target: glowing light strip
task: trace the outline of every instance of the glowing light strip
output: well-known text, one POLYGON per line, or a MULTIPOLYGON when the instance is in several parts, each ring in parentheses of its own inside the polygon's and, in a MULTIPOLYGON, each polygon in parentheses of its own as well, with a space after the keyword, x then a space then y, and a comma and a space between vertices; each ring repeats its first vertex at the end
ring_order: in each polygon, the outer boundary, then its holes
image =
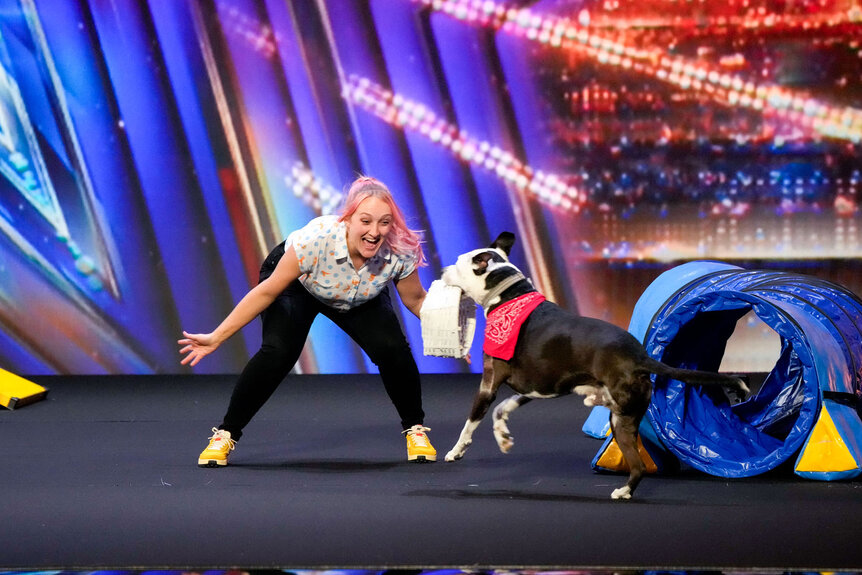
POLYGON ((217 3, 219 14, 225 23, 226 32, 231 34, 244 41, 255 51, 261 54, 264 58, 269 59, 275 55, 277 49, 276 45, 280 40, 270 27, 243 12, 235 6, 226 7, 221 3, 217 3))
POLYGON ((568 19, 534 13, 528 8, 521 9, 498 4, 490 0, 412 0, 465 22, 495 28, 553 47, 578 50, 602 64, 642 73, 682 88, 704 94, 721 103, 753 109, 766 115, 776 115, 803 128, 828 137, 859 143, 862 139, 862 110, 845 106, 833 106, 806 95, 774 85, 761 85, 684 57, 670 55, 658 49, 645 49, 627 45, 621 41, 606 37, 568 19))
POLYGON ((666 10, 657 2, 653 1, 648 9, 657 11, 647 16, 642 14, 632 15, 620 12, 612 15, 599 12, 592 14, 587 9, 582 9, 578 16, 579 22, 592 28, 605 28, 616 31, 628 29, 669 28, 686 28, 717 29, 725 31, 729 29, 738 29, 780 31, 808 32, 820 28, 830 28, 855 25, 862 20, 862 7, 850 5, 853 0, 844 0, 847 9, 820 12, 815 14, 807 13, 781 14, 767 12, 762 6, 755 11, 747 4, 747 0, 735 3, 737 7, 748 11, 743 15, 734 15, 720 14, 711 16, 705 14, 691 15, 691 11, 685 3, 678 0, 665 0, 666 10))
POLYGON ((345 99, 373 113, 391 125, 411 130, 448 149, 459 159, 493 173, 507 184, 513 186, 519 191, 533 196, 551 207, 578 213, 587 195, 558 176, 534 169, 524 164, 510 153, 488 142, 475 139, 440 118, 420 103, 409 100, 366 79, 351 75, 342 92, 345 99))
POLYGON ((296 162, 291 170, 291 174, 285 176, 285 182, 294 195, 320 214, 325 215, 335 213, 343 198, 343 194, 331 186, 318 179, 302 162, 296 162))

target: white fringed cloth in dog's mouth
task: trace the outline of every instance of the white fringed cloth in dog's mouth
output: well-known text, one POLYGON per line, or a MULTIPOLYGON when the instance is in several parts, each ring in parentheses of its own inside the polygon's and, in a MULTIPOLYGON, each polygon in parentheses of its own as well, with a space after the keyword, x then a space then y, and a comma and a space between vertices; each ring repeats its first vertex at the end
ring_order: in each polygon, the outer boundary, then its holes
POLYGON ((462 292, 461 288, 446 285, 442 280, 434 280, 430 286, 420 312, 421 329, 425 355, 443 357, 464 358, 469 352, 475 334, 476 316, 476 303, 462 292))

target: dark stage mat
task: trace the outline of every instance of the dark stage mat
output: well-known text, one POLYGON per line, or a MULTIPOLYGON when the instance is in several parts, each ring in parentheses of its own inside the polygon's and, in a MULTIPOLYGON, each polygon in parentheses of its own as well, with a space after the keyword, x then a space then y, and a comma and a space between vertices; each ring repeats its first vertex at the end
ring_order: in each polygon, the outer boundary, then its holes
POLYGON ((823 483, 800 479, 784 471, 741 480, 724 480, 688 470, 674 476, 646 477, 632 502, 611 501, 610 492, 624 481, 621 476, 594 473, 589 465, 601 444, 580 431, 589 411, 577 397, 532 402, 514 414, 510 424, 516 443, 509 456, 498 452, 488 420, 482 423, 464 460, 452 464, 441 461, 461 430, 478 382, 477 375, 430 375, 423 378, 426 418, 440 461, 432 464, 407 464, 398 418, 376 375, 292 376, 249 425, 227 469, 200 469, 196 459, 225 409, 234 378, 225 376, 44 377, 32 379, 50 388, 47 399, 14 411, 0 410, 0 494, 0 569, 176 569, 477 568, 788 571, 859 570, 862 564, 859 521, 862 515, 862 482, 823 483))

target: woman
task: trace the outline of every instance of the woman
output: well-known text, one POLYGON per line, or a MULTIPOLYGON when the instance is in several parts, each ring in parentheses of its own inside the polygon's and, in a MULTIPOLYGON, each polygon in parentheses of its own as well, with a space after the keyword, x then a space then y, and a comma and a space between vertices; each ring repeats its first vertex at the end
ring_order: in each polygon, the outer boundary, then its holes
POLYGON ((426 293, 418 278, 417 267, 425 264, 418 234, 408 228, 403 215, 386 186, 374 178, 360 177, 351 184, 341 216, 320 216, 292 234, 271 252, 262 265, 259 284, 248 292, 214 332, 206 334, 184 333, 179 342, 183 365, 195 365, 260 313, 263 325, 262 347, 249 361, 237 381, 222 423, 215 429, 206 449, 200 455, 198 465, 206 467, 225 466, 245 427, 293 367, 300 356, 314 318, 323 313, 350 336, 378 367, 386 390, 399 415, 407 443, 408 461, 436 461, 436 452, 428 440, 423 413, 418 369, 392 304, 388 286, 394 284, 404 305, 418 318, 426 293))

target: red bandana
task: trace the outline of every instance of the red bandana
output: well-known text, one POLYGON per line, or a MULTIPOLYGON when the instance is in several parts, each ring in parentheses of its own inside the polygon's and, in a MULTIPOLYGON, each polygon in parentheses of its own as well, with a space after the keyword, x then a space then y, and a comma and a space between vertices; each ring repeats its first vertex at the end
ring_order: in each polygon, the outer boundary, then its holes
POLYGON ((520 328, 523 323, 533 310, 546 299, 540 292, 531 292, 502 304, 487 316, 485 331, 485 338, 483 348, 484 353, 499 359, 508 360, 513 356, 520 328))

